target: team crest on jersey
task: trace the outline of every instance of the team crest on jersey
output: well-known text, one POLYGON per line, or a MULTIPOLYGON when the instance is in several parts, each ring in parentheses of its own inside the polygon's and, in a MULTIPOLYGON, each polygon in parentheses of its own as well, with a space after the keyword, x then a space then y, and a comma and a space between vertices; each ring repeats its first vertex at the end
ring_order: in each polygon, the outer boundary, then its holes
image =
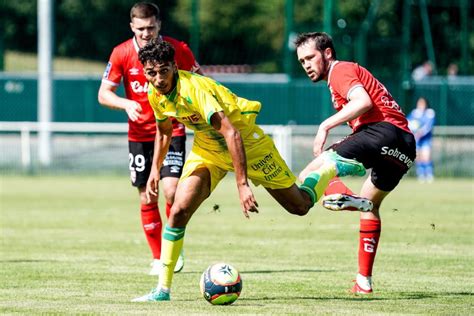
POLYGON ((103 77, 104 79, 108 79, 112 65, 113 64, 109 61, 104 72, 103 77))
POLYGON ((130 75, 138 75, 139 73, 139 69, 135 68, 131 68, 129 71, 130 75))

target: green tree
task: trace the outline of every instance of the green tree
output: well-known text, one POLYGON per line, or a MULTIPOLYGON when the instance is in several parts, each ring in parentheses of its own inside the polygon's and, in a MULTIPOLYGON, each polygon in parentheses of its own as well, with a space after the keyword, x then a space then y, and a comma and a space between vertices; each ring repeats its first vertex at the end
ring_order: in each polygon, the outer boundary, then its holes
MULTIPOLYGON (((283 65, 285 18, 285 0, 235 0, 231 1, 209 0, 199 0, 200 40, 200 64, 251 64, 256 71, 283 72, 283 65)), ((54 0, 55 28, 55 55, 60 56, 81 57, 105 61, 114 46, 132 36, 129 26, 129 11, 134 2, 127 0, 54 0)), ((381 78, 399 79, 402 68, 400 62, 403 2, 399 0, 380 0, 373 20, 367 32, 366 53, 366 66, 381 78)), ((448 63, 459 62, 461 58, 461 32, 459 3, 446 0, 427 0, 428 12, 439 74, 444 74, 448 63)), ((3 26, 4 49, 35 52, 37 48, 37 1, 25 0, 7 1, 0 1, 0 22, 3 26)), ((354 60, 356 56, 356 43, 361 34, 361 27, 374 0, 334 0, 332 31, 339 59, 354 60)), ((151 0, 159 5, 162 12, 163 27, 162 33, 189 42, 190 38, 192 17, 191 6, 192 0, 165 1, 151 0)), ((302 32, 323 30, 324 0, 294 0, 294 32, 302 32)), ((421 23, 418 1, 409 1, 411 5, 411 51, 412 68, 427 59, 421 23)), ((462 74, 474 74, 474 32, 470 21, 469 38, 469 49, 470 63, 468 69, 459 69, 462 74)), ((474 11, 470 3, 469 20, 474 19, 474 11)), ((303 74, 297 66, 299 76, 303 74)))
MULTIPOLYGON (((200 37, 200 63, 205 64, 259 64, 280 59, 283 39, 282 31, 284 22, 283 0, 244 0, 223 2, 219 0, 199 0, 200 37)), ((172 17, 189 30, 191 26, 191 6, 192 0, 179 0, 172 17)), ((271 70, 279 70, 274 64, 271 70)))

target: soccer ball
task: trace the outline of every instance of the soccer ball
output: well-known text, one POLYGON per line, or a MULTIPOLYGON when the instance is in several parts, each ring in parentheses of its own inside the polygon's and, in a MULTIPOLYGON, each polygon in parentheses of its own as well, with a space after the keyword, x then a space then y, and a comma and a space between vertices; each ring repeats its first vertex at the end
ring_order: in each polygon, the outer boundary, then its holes
POLYGON ((205 299, 212 304, 217 305, 228 305, 233 303, 239 296, 242 289, 242 280, 237 269, 230 265, 225 263, 218 263, 210 266, 203 272, 200 281, 200 290, 205 299))

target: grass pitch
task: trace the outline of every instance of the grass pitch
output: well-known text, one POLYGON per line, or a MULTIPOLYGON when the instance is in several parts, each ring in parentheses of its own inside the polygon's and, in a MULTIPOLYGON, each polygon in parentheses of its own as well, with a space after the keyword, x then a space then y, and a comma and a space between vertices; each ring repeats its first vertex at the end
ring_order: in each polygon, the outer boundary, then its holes
MULTIPOLYGON (((382 236, 374 271, 374 296, 355 297, 348 292, 357 271, 358 213, 332 213, 317 205, 305 218, 289 215, 262 189, 254 188, 260 207, 260 214, 252 214, 250 221, 242 215, 233 178, 227 177, 193 217, 187 229, 185 239, 186 264, 183 271, 175 276, 171 302, 153 303, 131 303, 130 299, 148 292, 156 283, 156 278, 147 275, 151 258, 140 224, 136 192, 124 177, 90 177, 82 176, 32 177, 2 176, 0 191, 1 251, 0 314, 54 314, 175 315, 284 314, 301 315, 329 314, 340 315, 369 314, 386 315, 390 314, 463 315, 474 314, 472 295, 474 287, 473 242, 473 180, 439 180, 429 185, 422 185, 411 179, 406 179, 386 200, 382 210, 383 220, 382 236), (199 291, 199 277, 208 265, 221 261, 231 263, 241 271, 244 286, 241 296, 232 306, 212 306, 201 297, 199 291)), ((356 189, 363 181, 352 179, 348 183, 356 189)))

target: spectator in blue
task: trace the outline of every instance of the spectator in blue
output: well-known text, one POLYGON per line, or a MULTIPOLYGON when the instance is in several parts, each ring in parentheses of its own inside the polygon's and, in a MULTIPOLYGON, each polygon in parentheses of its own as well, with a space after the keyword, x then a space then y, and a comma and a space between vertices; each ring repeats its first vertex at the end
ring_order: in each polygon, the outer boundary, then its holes
POLYGON ((416 172, 418 180, 422 182, 432 182, 434 178, 433 165, 431 154, 432 148, 432 143, 433 129, 435 121, 435 111, 429 107, 427 99, 423 97, 417 99, 416 107, 408 116, 409 127, 415 136, 417 153, 416 162, 416 172))

